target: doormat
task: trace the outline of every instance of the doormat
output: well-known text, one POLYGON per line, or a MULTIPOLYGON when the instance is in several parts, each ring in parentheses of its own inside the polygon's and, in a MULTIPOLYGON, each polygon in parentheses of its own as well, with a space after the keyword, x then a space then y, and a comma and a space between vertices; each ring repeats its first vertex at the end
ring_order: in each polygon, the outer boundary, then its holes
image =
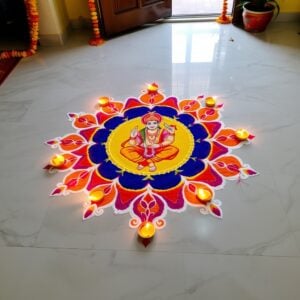
POLYGON ((59 150, 50 160, 49 164, 45 167, 50 173, 61 172, 67 173, 62 182, 58 184, 52 192, 52 196, 66 195, 83 191, 83 220, 102 215, 107 207, 111 207, 117 215, 127 213, 131 216, 129 226, 137 229, 138 235, 146 245, 154 235, 157 229, 163 228, 166 224, 165 218, 168 211, 180 213, 188 206, 193 206, 199 209, 201 214, 222 218, 221 201, 217 198, 216 191, 224 187, 226 180, 240 181, 258 173, 231 152, 235 149, 249 143, 255 137, 245 129, 235 129, 226 127, 220 120, 223 107, 215 98, 200 96, 195 99, 179 100, 175 97, 167 97, 162 93, 157 84, 153 83, 137 98, 129 98, 123 102, 116 101, 108 97, 99 98, 96 113, 68 113, 68 117, 71 122, 75 132, 64 136, 49 140, 46 144, 59 150))
POLYGON ((7 77, 15 67, 18 63, 20 60, 20 58, 9 58, 7 59, 0 59, 0 85, 2 84, 7 77))

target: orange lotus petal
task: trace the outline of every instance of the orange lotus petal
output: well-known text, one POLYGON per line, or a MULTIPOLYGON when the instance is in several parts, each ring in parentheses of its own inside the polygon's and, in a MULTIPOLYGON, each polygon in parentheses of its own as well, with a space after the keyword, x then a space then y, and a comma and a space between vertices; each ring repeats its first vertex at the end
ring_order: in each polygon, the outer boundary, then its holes
POLYGON ((235 134, 235 130, 230 128, 227 128, 220 130, 216 136, 215 135, 215 140, 221 144, 222 144, 229 147, 233 147, 238 145, 242 142, 241 141, 237 139, 235 134))
POLYGON ((82 190, 86 185, 87 184, 90 177, 90 173, 89 171, 85 171, 79 170, 80 171, 76 171, 66 176, 64 180, 64 184, 67 188, 67 190, 76 191, 82 190))
POLYGON ((180 109, 187 112, 195 111, 199 109, 200 107, 200 102, 196 100, 182 100, 179 105, 180 109))
POLYGON ((198 118, 203 121, 210 121, 217 120, 219 117, 219 113, 217 109, 211 108, 201 108, 198 112, 198 118))
POLYGON ((84 138, 79 135, 75 134, 70 134, 60 139, 59 144, 60 148, 65 151, 70 151, 75 150, 79 148, 83 145, 85 144, 85 142, 84 138))
POLYGON ((124 104, 120 102, 112 101, 110 102, 109 103, 109 104, 103 107, 102 106, 102 111, 106 113, 112 115, 110 114, 115 114, 121 111, 122 111, 124 104))
POLYGON ((240 173, 240 169, 242 166, 241 162, 240 161, 237 157, 233 156, 224 156, 217 159, 213 162, 213 164, 214 168, 221 174, 226 177, 232 177, 237 175, 240 173))
POLYGON ((143 102, 147 104, 156 104, 160 102, 164 99, 164 96, 158 92, 154 94, 152 94, 146 93, 141 96, 140 99, 143 102))
POLYGON ((89 114, 86 114, 75 117, 75 118, 73 122, 73 126, 77 128, 88 128, 97 125, 97 121, 94 115, 89 114))

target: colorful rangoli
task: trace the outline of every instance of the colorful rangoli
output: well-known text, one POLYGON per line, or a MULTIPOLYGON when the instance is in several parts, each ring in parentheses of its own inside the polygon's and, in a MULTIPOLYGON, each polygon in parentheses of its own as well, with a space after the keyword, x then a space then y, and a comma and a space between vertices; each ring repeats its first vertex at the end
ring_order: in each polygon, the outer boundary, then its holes
POLYGON ((129 226, 138 229, 139 236, 145 239, 151 238, 156 230, 165 227, 165 217, 168 211, 182 212, 188 205, 198 207, 202 214, 209 214, 218 218, 222 218, 221 201, 215 198, 215 190, 222 188, 227 180, 240 180, 258 174, 249 165, 245 164, 236 156, 231 154, 232 149, 238 148, 254 137, 243 130, 246 135, 241 137, 235 129, 225 127, 220 120, 220 112, 224 105, 210 102, 211 97, 207 98, 206 104, 203 96, 193 99, 178 100, 174 97, 165 97, 156 84, 152 84, 139 98, 129 98, 123 102, 115 101, 107 97, 100 98, 96 114, 78 113, 69 113, 68 116, 76 132, 47 141, 52 148, 58 148, 62 152, 54 156, 45 168, 51 171, 68 172, 50 195, 63 195, 83 191, 86 195, 84 201, 83 220, 101 215, 106 207, 112 207, 116 214, 130 213, 129 226))

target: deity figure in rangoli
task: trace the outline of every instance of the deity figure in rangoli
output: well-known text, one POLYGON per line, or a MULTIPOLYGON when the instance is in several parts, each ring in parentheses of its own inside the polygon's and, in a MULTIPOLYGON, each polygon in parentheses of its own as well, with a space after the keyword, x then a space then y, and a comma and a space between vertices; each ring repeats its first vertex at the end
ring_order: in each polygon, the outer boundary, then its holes
POLYGON ((172 160, 177 156, 179 149, 173 145, 171 145, 174 141, 176 128, 175 126, 164 123, 164 128, 159 127, 162 121, 162 116, 155 112, 149 112, 140 119, 145 126, 140 131, 136 125, 130 132, 130 138, 123 143, 122 144, 121 154, 130 161, 137 163, 137 169, 141 170, 148 166, 150 172, 153 172, 157 170, 156 162, 157 163, 164 160, 172 160))

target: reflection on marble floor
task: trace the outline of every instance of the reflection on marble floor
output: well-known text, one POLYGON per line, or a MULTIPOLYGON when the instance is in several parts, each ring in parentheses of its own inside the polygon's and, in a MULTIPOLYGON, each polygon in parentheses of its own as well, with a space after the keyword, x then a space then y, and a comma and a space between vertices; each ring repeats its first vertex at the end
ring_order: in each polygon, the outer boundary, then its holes
MULTIPOLYGON (((220 14, 222 7, 223 1, 217 0, 172 0, 172 15, 174 16, 185 15, 201 15, 216 14, 220 14)), ((231 13, 233 4, 233 0, 228 0, 228 10, 227 10, 229 14, 231 13)))
POLYGON ((41 48, 36 56, 23 60, 0 89, 0 159, 1 163, 0 184, 0 299, 52 299, 96 299, 166 299, 295 300, 299 299, 300 255, 300 205, 299 196, 300 144, 297 138, 300 128, 299 103, 298 99, 300 76, 300 42, 297 23, 273 23, 265 33, 253 35, 229 25, 222 26, 214 23, 162 24, 134 32, 111 40, 101 47, 91 47, 86 44, 90 33, 74 33, 64 48, 41 48), (67 112, 94 112, 94 103, 98 96, 110 95, 119 101, 143 88, 145 83, 157 81, 167 94, 182 98, 195 97, 200 94, 212 94, 218 96, 226 106, 221 120, 229 127, 247 127, 257 136, 252 144, 234 152, 261 174, 240 184, 228 182, 225 189, 217 191, 218 198, 223 200, 224 220, 202 216, 196 209, 188 209, 181 214, 169 213, 166 219, 168 225, 158 233, 153 243, 146 249, 136 242, 135 230, 128 228, 128 215, 114 215, 109 208, 101 217, 81 222, 83 195, 79 193, 62 198, 49 198, 49 193, 64 174, 45 175, 41 168, 53 152, 42 144, 46 139, 69 133, 71 126, 65 117, 67 112))

